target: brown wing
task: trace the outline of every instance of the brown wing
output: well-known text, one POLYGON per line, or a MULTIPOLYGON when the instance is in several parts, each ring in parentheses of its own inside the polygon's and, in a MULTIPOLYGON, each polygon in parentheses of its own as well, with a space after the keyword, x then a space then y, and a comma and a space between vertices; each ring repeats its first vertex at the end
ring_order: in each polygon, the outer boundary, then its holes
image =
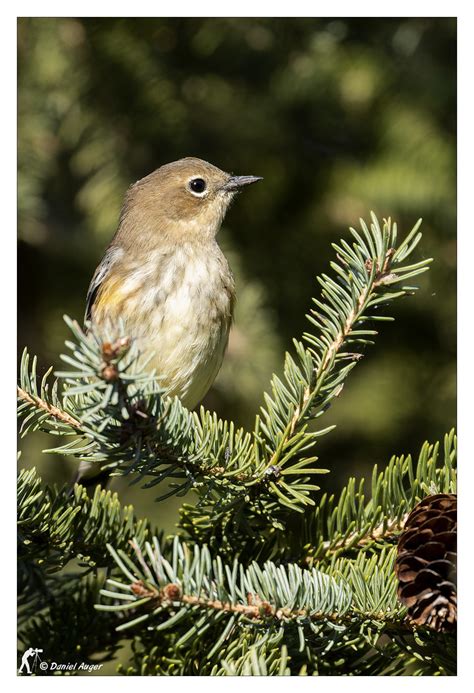
POLYGON ((102 260, 98 266, 94 274, 89 286, 86 298, 86 306, 84 318, 84 322, 91 321, 93 308, 101 288, 105 280, 109 273, 110 269, 117 259, 117 248, 108 248, 102 260))

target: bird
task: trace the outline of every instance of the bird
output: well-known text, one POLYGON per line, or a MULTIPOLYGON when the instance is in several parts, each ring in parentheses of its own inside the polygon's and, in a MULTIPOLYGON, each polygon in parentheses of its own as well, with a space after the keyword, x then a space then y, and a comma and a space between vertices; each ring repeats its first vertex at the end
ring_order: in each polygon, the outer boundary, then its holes
POLYGON ((245 187, 263 179, 259 176, 230 174, 199 158, 187 157, 162 166, 129 187, 122 207, 117 230, 91 280, 86 299, 85 323, 97 332, 111 332, 121 320, 126 333, 137 345, 140 353, 148 357, 147 368, 154 371, 165 395, 178 397, 186 408, 193 409, 201 402, 213 383, 221 366, 227 346, 235 305, 235 288, 233 274, 216 238, 226 213, 235 195, 245 187))

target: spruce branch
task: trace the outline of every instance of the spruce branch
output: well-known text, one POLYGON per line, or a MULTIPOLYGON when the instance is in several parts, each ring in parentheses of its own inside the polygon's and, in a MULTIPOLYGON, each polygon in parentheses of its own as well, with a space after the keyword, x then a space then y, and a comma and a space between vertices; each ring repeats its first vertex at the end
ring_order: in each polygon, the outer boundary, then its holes
MULTIPOLYGON (((266 407, 262 411, 264 433, 270 438, 274 450, 270 463, 276 465, 280 455, 288 448, 292 448, 292 435, 302 426, 323 414, 334 398, 340 395, 345 378, 364 354, 357 348, 373 343, 372 337, 378 333, 366 327, 365 323, 393 319, 376 314, 380 305, 413 292, 415 288, 404 285, 406 280, 426 271, 431 260, 426 260, 407 266, 399 266, 400 261, 410 254, 421 239, 420 220, 397 251, 397 226, 387 219, 381 228, 374 214, 370 228, 360 219, 362 233, 350 228, 355 241, 351 247, 345 240, 333 245, 340 263, 332 262, 331 267, 336 275, 335 279, 325 274, 318 278, 323 300, 312 299, 316 307, 307 316, 311 324, 317 328, 317 334, 305 333, 302 338, 310 346, 306 349, 301 342, 294 341, 298 363, 287 353, 284 373, 285 383, 275 376, 272 381, 272 397, 266 395, 266 407), (403 285, 398 292, 389 292, 385 288, 401 281, 403 285), (289 426, 283 428, 283 422, 290 420, 289 426), (341 351, 348 346, 351 351, 341 351)), ((327 430, 313 433, 315 440, 327 430)))
MULTIPOLYGON (((110 549, 111 558, 127 579, 111 577, 101 596, 113 601, 112 606, 102 605, 111 617, 118 615, 122 618, 132 610, 132 621, 123 622, 113 637, 109 620, 95 627, 95 632, 107 634, 106 641, 111 647, 130 631, 140 633, 143 624, 160 632, 159 647, 154 644, 157 660, 148 657, 143 665, 158 673, 190 673, 190 662, 201 639, 207 636, 200 649, 209 653, 208 661, 200 664, 200 671, 218 674, 232 671, 238 662, 264 671, 264 662, 278 658, 281 646, 290 647, 291 654, 284 660, 294 673, 330 672, 334 656, 339 672, 374 674, 406 671, 406 652, 421 673, 448 672, 453 661, 451 638, 442 646, 404 619, 405 610, 396 600, 393 568, 394 548, 367 554, 362 543, 354 560, 328 552, 331 561, 321 569, 306 570, 294 564, 283 566, 268 561, 262 568, 255 563, 246 568, 236 561, 229 563, 213 557, 206 548, 186 546, 176 538, 173 546, 162 546, 155 538, 152 545, 104 525, 105 517, 118 517, 111 505, 103 519, 91 513, 97 546, 115 533, 118 549, 110 549), (228 639, 234 646, 221 664, 215 663, 228 639), (390 639, 376 658, 373 648, 383 636, 390 639), (253 647, 253 665, 243 654, 253 647), (132 546, 134 559, 124 550, 132 546), (354 655, 354 646, 365 665, 354 655), (235 651, 241 645, 244 652, 235 651)), ((452 431, 444 440, 444 467, 439 466, 439 446, 424 445, 415 471, 411 465, 401 465, 408 477, 414 476, 414 494, 454 488, 455 437, 452 431)), ((31 532, 31 523, 43 528, 45 514, 60 526, 65 513, 53 514, 49 508, 48 495, 38 483, 35 473, 25 471, 20 475, 29 475, 33 483, 20 483, 20 523, 23 528, 30 526, 29 538, 47 536, 31 532)), ((36 636, 55 623, 60 610, 55 609, 52 622, 49 615, 36 619, 33 631, 29 623, 21 632, 26 638, 36 636)), ((76 549, 67 555, 82 558, 81 524, 72 526, 80 536, 76 549)), ((28 562, 32 547, 42 541, 25 541, 28 562)), ((395 478, 386 476, 382 488, 389 486, 395 478)), ((71 576, 70 590, 76 590, 76 578, 71 576)), ((98 565, 113 565, 110 561, 100 559, 98 565)), ((97 491, 91 504, 105 494, 97 491)), ((58 588, 52 585, 54 605, 58 588)), ((93 653, 95 648, 88 642, 87 651, 93 653)), ((69 646, 64 638, 65 652, 69 646)), ((86 621, 91 617, 84 611, 86 621)), ((39 563, 48 566, 48 560, 39 563)))
POLYGON ((20 434, 24 436, 31 431, 40 430, 51 433, 59 433, 63 435, 75 435, 81 431, 81 423, 72 413, 65 408, 65 404, 58 395, 58 380, 54 380, 52 384, 49 379, 53 369, 49 368, 43 375, 38 390, 37 363, 37 357, 32 357, 30 365, 30 355, 25 347, 22 356, 20 370, 20 384, 17 388, 18 408, 18 416, 20 420, 20 434))
MULTIPOLYGON (((291 665, 291 673, 344 673, 372 674, 406 672, 406 652, 411 652, 423 662, 425 673, 443 673, 447 658, 433 662, 419 641, 431 637, 406 618, 406 610, 397 600, 393 568, 395 547, 370 556, 361 551, 354 560, 343 557, 332 561, 324 570, 304 569, 294 564, 280 565, 268 561, 261 567, 255 563, 245 567, 236 560, 228 564, 217 555, 213 557, 207 547, 189 546, 175 538, 174 545, 163 550, 156 539, 140 547, 131 541, 132 551, 109 549, 121 574, 108 580, 96 609, 119 617, 117 632, 132 632, 137 639, 143 637, 155 653, 153 659, 158 667, 169 661, 168 647, 172 647, 174 662, 179 664, 181 674, 190 673, 190 661, 200 652, 200 671, 218 674, 233 671, 237 662, 244 663, 253 647, 253 665, 257 667, 280 656, 285 647, 285 666, 291 665), (227 656, 218 664, 216 660, 228 645, 227 656)), ((446 645, 452 650, 452 637, 446 645)), ((154 667, 149 660, 146 667, 154 667)))
POLYGON ((36 408, 48 413, 51 417, 80 431, 81 427, 80 423, 66 412, 51 404, 37 396, 31 395, 21 388, 17 386, 17 396, 20 401, 31 405, 36 408))
POLYGON ((117 628, 121 630, 155 620, 156 630, 163 630, 186 618, 191 613, 204 612, 206 618, 228 616, 234 620, 242 618, 247 624, 253 622, 264 624, 269 628, 279 628, 281 624, 307 625, 318 631, 319 625, 334 623, 342 627, 356 625, 369 618, 374 622, 398 630, 410 629, 410 623, 403 621, 404 608, 397 604, 393 571, 393 552, 380 559, 379 563, 363 557, 347 566, 340 563, 334 565, 329 573, 314 569, 306 570, 294 564, 279 566, 268 560, 262 568, 255 563, 245 568, 236 561, 231 565, 226 565, 218 555, 213 559, 207 547, 190 547, 176 539, 169 560, 165 557, 158 540, 154 537, 153 544, 146 542, 144 554, 136 542, 131 541, 135 562, 125 550, 116 550, 109 545, 109 551, 126 578, 126 582, 109 581, 110 589, 102 590, 101 595, 114 601, 113 605, 99 604, 98 610, 114 611, 123 615, 132 609, 133 617, 124 621, 117 628))
MULTIPOLYGON (((361 220, 361 233, 352 228, 353 245, 343 241, 335 247, 339 261, 331 264, 335 277, 323 274, 318 280, 323 295, 307 317, 317 331, 303 334, 304 343, 295 339, 295 357, 286 353, 283 380, 275 376, 252 432, 247 432, 207 411, 187 412, 177 399, 165 398, 153 373, 149 373, 133 342, 133 335, 125 335, 122 327, 104 343, 92 330, 86 335, 75 322, 66 319, 76 341, 66 343, 72 354, 62 357, 71 370, 55 374, 59 379, 50 388, 45 375, 38 394, 36 382, 36 360, 29 368, 29 356, 25 354, 22 362, 20 404, 23 432, 36 428, 74 437, 72 441, 59 447, 56 451, 90 461, 117 474, 132 474, 147 487, 167 483, 169 488, 160 498, 194 489, 198 495, 203 518, 209 516, 213 524, 235 518, 244 523, 257 514, 265 517, 267 526, 283 528, 287 512, 302 512, 314 503, 313 494, 319 488, 313 477, 328 471, 315 465, 314 447, 319 437, 331 431, 333 427, 310 431, 309 424, 322 415, 341 392, 346 377, 362 356, 362 351, 376 333, 365 324, 388 318, 378 314, 378 307, 415 291, 406 281, 428 269, 429 259, 408 265, 403 263, 422 237, 417 225, 397 248, 397 226, 386 219, 381 227, 373 214, 370 228, 361 220), (401 288, 395 292, 390 287, 401 282, 401 288)), ((190 522, 198 521, 199 511, 188 518, 190 522)))
POLYGON ((355 554, 361 547, 365 550, 392 543, 402 528, 409 513, 423 497, 437 493, 454 493, 456 489, 456 461, 457 441, 455 433, 452 429, 444 438, 444 445, 424 443, 415 465, 411 456, 393 456, 385 470, 381 472, 374 466, 370 490, 371 498, 367 501, 365 480, 351 478, 336 501, 334 495, 323 494, 316 510, 311 514, 306 513, 298 534, 307 538, 305 550, 308 566, 344 554, 355 554))

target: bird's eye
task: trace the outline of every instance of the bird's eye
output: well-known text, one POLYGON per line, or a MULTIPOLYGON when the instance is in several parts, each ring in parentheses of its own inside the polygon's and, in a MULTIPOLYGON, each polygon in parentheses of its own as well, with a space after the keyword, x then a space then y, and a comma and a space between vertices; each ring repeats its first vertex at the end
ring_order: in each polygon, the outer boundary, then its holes
POLYGON ((205 191, 206 187, 206 181, 201 178, 195 178, 190 181, 190 188, 192 192, 197 193, 202 193, 205 191))

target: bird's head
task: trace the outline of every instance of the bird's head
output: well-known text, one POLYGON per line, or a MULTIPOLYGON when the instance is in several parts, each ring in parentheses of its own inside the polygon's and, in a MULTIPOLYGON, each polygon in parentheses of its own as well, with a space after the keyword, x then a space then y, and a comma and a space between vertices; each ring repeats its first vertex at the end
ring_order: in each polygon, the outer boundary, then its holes
POLYGON ((146 227, 154 233, 150 236, 158 242, 168 240, 175 241, 204 240, 215 237, 219 229, 227 209, 235 194, 244 187, 262 179, 255 176, 238 176, 227 173, 207 162, 197 158, 186 158, 164 165, 131 186, 127 194, 120 224, 121 229, 126 229, 135 237, 134 230, 139 232, 146 227))

